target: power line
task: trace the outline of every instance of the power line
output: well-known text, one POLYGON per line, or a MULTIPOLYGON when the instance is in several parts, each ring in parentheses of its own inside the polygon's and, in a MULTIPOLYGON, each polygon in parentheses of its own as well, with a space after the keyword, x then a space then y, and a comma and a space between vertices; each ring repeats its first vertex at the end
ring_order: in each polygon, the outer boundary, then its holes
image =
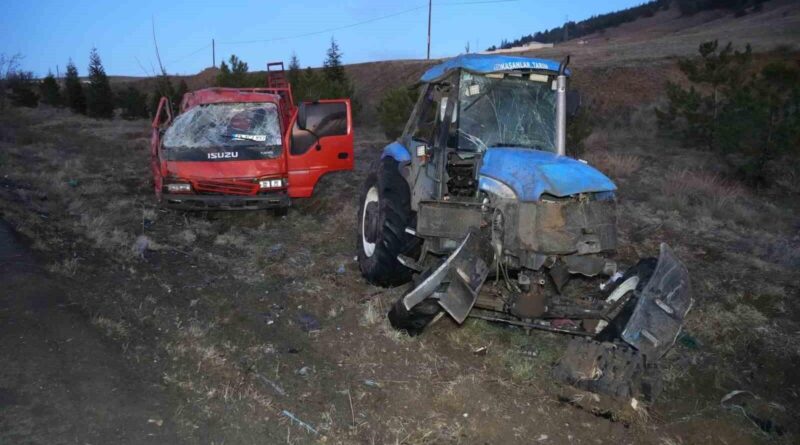
MULTIPOLYGON (((406 14, 427 8, 430 5, 424 4, 419 6, 396 12, 345 25, 307 33, 266 39, 259 39, 239 41, 217 42, 217 44, 226 45, 234 45, 258 43, 264 43, 287 40, 329 33, 335 31, 347 29, 406 14)), ((467 5, 472 5, 517 2, 521 0, 466 0, 464 1, 459 1, 437 2, 437 5, 444 6, 467 5)), ((202 51, 212 47, 212 44, 208 44, 191 52, 177 58, 169 60, 165 65, 170 65, 184 60, 202 51)))
POLYGON ((422 9, 427 6, 419 6, 417 7, 386 15, 372 18, 370 19, 342 26, 319 31, 289 36, 274 38, 243 41, 220 42, 220 44, 224 44, 231 45, 238 44, 261 43, 279 41, 329 33, 335 31, 354 27, 405 14, 422 9))
POLYGON ((175 59, 173 59, 167 62, 166 65, 169 65, 173 63, 179 62, 196 54, 211 47, 213 45, 211 44, 207 44, 202 47, 185 55, 175 59))
MULTIPOLYGON (((324 34, 339 30, 351 28, 398 16, 406 14, 423 9, 428 8, 427 4, 419 6, 394 13, 371 18, 366 20, 328 29, 307 33, 274 38, 240 41, 218 42, 221 44, 232 45, 256 43, 263 43, 279 41, 324 34)), ((467 1, 456 1, 437 3, 445 6, 458 5, 466 5, 516 2, 521 0, 469 0, 467 1)))

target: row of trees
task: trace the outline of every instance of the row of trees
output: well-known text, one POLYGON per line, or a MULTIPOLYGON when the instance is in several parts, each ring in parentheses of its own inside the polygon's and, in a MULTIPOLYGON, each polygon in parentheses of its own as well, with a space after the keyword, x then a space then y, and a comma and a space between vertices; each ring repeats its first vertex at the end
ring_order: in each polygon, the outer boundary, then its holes
POLYGON ((22 57, 18 55, 7 58, 3 56, 0 60, 0 66, 4 67, 1 96, 8 96, 12 104, 18 106, 35 107, 41 102, 53 106, 67 106, 75 112, 97 118, 112 118, 114 113, 115 101, 114 95, 97 50, 93 48, 90 53, 88 82, 85 84, 80 80, 77 68, 71 59, 67 66, 63 89, 54 75, 50 73, 40 81, 35 79, 32 72, 20 69, 19 65, 22 57))
POLYGON ((731 42, 721 48, 716 40, 699 45, 700 58, 680 60, 679 66, 688 81, 688 86, 670 82, 666 87, 668 106, 656 111, 660 129, 681 138, 686 144, 718 152, 749 182, 766 184, 770 182, 767 166, 772 162, 795 162, 800 155, 800 64, 788 56, 754 69, 749 44, 744 51, 735 51, 731 42))
POLYGON ((56 107, 67 107, 74 112, 96 118, 114 118, 115 109, 121 109, 121 116, 126 119, 145 118, 154 114, 161 96, 168 96, 177 105, 189 88, 183 79, 175 86, 170 78, 165 74, 154 77, 154 91, 149 95, 130 85, 116 92, 113 91, 99 55, 96 49, 92 49, 89 60, 88 77, 86 81, 81 80, 78 69, 72 60, 68 62, 63 80, 56 78, 51 72, 41 80, 36 80, 32 72, 20 69, 21 55, 8 56, 0 55, 0 107, 5 105, 6 97, 13 106, 35 107, 40 103, 56 107))
MULTIPOLYGON (((336 40, 332 38, 321 70, 315 70, 309 67, 302 69, 297 55, 293 54, 287 69, 287 79, 291 84, 295 102, 344 97, 351 98, 354 113, 359 106, 353 99, 355 89, 342 64, 342 52, 336 40)), ((250 73, 248 64, 232 54, 227 62, 222 62, 214 84, 221 87, 265 87, 265 80, 262 73, 250 73)))
MULTIPOLYGON (((578 22, 570 21, 561 26, 544 31, 541 31, 510 41, 504 39, 500 44, 500 48, 505 49, 523 45, 531 42, 556 43, 594 33, 645 17, 650 17, 660 10, 669 8, 671 0, 655 0, 640 5, 609 13, 593 16, 588 19, 578 22)), ((495 50, 498 46, 491 46, 488 50, 495 50)))
MULTIPOLYGON (((561 26, 527 35, 511 41, 503 39, 499 47, 503 49, 520 46, 530 42, 557 43, 591 34, 645 17, 651 17, 658 11, 668 9, 674 0, 654 0, 640 5, 609 13, 593 16, 588 19, 578 22, 570 21, 561 26)), ((723 9, 734 11, 737 16, 744 15, 751 8, 756 11, 760 10, 765 0, 675 0, 682 15, 689 16, 705 10, 716 9, 723 9)), ((495 50, 499 48, 493 45, 488 50, 495 50)))

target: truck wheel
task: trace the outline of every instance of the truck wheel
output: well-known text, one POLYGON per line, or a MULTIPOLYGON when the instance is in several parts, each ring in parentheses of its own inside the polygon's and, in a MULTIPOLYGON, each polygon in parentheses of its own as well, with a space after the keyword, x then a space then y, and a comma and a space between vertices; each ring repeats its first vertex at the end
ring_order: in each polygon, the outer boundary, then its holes
POLYGON ((367 176, 362 192, 358 214, 359 235, 357 242, 359 266, 363 276, 372 284, 387 287, 402 284, 410 280, 412 271, 400 263, 397 259, 398 254, 408 255, 418 247, 420 240, 404 231, 414 221, 410 203, 410 193, 406 181, 400 174, 397 161, 388 157, 380 160, 375 169, 367 176))

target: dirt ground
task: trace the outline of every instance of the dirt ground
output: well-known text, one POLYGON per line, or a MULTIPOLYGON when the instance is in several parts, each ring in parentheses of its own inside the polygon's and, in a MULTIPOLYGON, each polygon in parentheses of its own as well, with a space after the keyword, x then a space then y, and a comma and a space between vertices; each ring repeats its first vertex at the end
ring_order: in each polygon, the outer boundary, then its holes
POLYGON ((148 121, 98 121, 43 107, 34 110, 7 110, 0 114, 0 199, 2 203, 0 319, 0 443, 243 443, 492 444, 515 443, 591 444, 791 443, 799 437, 794 413, 800 406, 800 381, 793 367, 800 362, 797 271, 800 266, 800 218, 792 196, 762 195, 725 179, 718 159, 657 138, 650 109, 642 108, 606 121, 587 141, 587 159, 609 174, 620 186, 620 262, 631 265, 640 257, 656 255, 659 243, 666 240, 687 263, 692 274, 696 303, 681 339, 665 360, 666 391, 645 416, 614 418, 596 415, 563 400, 549 373, 568 339, 559 335, 518 330, 471 319, 461 327, 444 318, 419 337, 410 338, 391 329, 383 314, 404 289, 380 289, 364 283, 355 264, 356 202, 364 175, 386 141, 376 128, 356 127, 356 170, 324 178, 312 199, 298 202, 284 218, 266 212, 189 214, 157 208, 152 195, 147 161, 148 121), (737 390, 748 390, 722 405, 723 396, 737 390), (473 353, 479 346, 489 349, 485 356, 473 353))

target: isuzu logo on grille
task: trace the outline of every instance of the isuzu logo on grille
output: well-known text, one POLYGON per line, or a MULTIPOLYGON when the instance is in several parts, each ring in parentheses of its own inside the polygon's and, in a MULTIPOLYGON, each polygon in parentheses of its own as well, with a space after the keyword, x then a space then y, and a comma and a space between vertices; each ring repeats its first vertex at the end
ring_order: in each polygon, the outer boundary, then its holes
POLYGON ((239 153, 237 152, 219 152, 217 153, 207 153, 208 159, 223 159, 238 158, 239 153))

